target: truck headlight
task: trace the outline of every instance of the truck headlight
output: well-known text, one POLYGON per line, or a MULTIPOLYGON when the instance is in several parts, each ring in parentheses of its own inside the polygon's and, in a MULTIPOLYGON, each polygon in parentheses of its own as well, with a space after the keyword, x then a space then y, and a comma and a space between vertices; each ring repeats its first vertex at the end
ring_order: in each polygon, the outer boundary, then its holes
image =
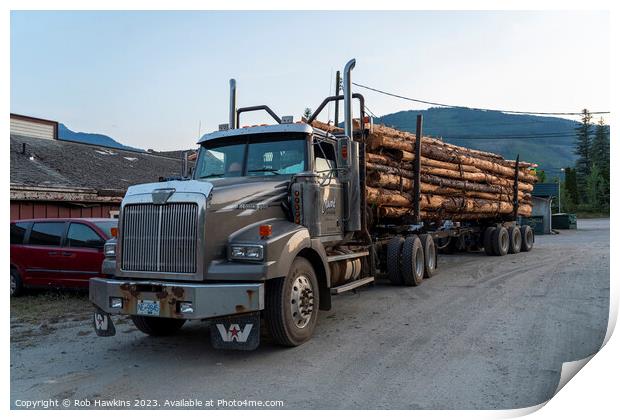
POLYGON ((232 245, 230 248, 230 255, 231 259, 248 260, 259 261, 263 259, 263 247, 260 245, 232 245))
POLYGON ((109 243, 105 243, 104 246, 104 256, 107 258, 114 258, 116 255, 116 242, 113 242, 109 243))

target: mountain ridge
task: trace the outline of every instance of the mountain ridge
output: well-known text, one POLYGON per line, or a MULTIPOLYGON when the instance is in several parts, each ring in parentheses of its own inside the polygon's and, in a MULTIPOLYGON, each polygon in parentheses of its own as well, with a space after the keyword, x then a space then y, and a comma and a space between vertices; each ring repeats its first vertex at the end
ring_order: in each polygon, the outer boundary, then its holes
POLYGON ((74 132, 62 123, 58 123, 58 137, 63 140, 80 142, 106 147, 110 147, 128 150, 131 151, 143 151, 142 149, 131 147, 118 142, 109 136, 103 134, 79 132, 74 132))
POLYGON ((573 166, 576 159, 574 149, 576 121, 554 117, 517 114, 508 114, 497 111, 485 111, 466 108, 430 108, 426 110, 409 110, 388 114, 375 119, 376 123, 386 125, 397 129, 414 133, 416 128, 416 118, 418 114, 423 114, 423 134, 440 138, 449 143, 465 147, 497 153, 508 159, 515 159, 518 155, 521 160, 539 164, 539 170, 544 170, 547 175, 555 176, 561 174, 561 168, 573 166))

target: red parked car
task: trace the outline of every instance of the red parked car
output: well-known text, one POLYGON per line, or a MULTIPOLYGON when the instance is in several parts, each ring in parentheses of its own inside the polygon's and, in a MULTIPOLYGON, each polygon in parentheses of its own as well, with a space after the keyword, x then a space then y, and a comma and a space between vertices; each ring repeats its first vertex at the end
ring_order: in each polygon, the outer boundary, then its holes
POLYGON ((117 227, 117 219, 89 218, 69 218, 65 219, 34 219, 11 221, 10 231, 11 287, 11 296, 17 295, 26 287, 55 287, 88 288, 90 278, 100 274, 104 257, 103 248, 106 241, 112 237, 112 229, 117 227))

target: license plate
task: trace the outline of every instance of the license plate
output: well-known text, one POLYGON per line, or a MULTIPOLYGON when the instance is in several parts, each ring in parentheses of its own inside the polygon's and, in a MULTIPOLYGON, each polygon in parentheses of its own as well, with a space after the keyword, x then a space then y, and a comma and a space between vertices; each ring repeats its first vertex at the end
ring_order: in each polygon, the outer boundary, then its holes
POLYGON ((139 300, 137 306, 137 314, 140 315, 159 316, 160 312, 160 302, 151 300, 139 300))

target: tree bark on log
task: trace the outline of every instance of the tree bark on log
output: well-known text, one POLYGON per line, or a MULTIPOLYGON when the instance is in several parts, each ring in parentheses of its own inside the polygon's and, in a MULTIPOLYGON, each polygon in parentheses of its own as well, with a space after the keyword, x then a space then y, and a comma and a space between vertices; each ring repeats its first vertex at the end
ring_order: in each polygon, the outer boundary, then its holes
MULTIPOLYGON (((487 192, 455 188, 451 187, 438 185, 430 183, 420 182, 420 191, 423 193, 432 193, 442 195, 464 195, 468 197, 482 198, 492 200, 498 199, 507 201, 512 200, 513 191, 506 189, 502 191, 494 192, 487 192)), ((372 171, 367 176, 369 186, 398 190, 402 190, 406 192, 412 191, 414 183, 412 179, 403 177, 396 175, 383 172, 372 171)), ((518 195, 519 200, 523 200, 527 194, 519 190, 518 195)))
MULTIPOLYGON (((511 202, 497 200, 495 201, 476 198, 443 196, 431 194, 421 194, 420 199, 420 210, 442 210, 450 212, 479 213, 507 214, 513 212, 513 206, 511 202)), ((367 203, 381 206, 404 207, 412 207, 412 198, 410 194, 387 189, 371 187, 367 187, 367 203)), ((530 205, 525 204, 521 205, 525 212, 530 205)))
MULTIPOLYGON (((421 174, 432 175, 466 181, 470 181, 478 183, 485 183, 491 185, 496 185, 508 188, 512 188, 514 183, 512 180, 483 173, 460 172, 447 169, 421 166, 421 174)), ((369 171, 385 172, 413 179, 414 175, 412 171, 397 168, 390 166, 369 162, 366 162, 366 166, 369 171)), ((518 190, 529 192, 533 190, 533 185, 521 182, 519 182, 518 190)))
MULTIPOLYGON (((482 214, 476 213, 448 213, 421 211, 420 214, 420 218, 424 220, 435 220, 440 221, 448 218, 454 221, 466 221, 487 219, 496 217, 496 215, 486 213, 482 214)), ((413 212, 412 209, 404 207, 380 207, 378 210, 379 217, 384 218, 400 218, 406 216, 412 216, 413 212)), ((520 210, 518 214, 527 217, 531 215, 531 212, 524 212, 520 210)))

